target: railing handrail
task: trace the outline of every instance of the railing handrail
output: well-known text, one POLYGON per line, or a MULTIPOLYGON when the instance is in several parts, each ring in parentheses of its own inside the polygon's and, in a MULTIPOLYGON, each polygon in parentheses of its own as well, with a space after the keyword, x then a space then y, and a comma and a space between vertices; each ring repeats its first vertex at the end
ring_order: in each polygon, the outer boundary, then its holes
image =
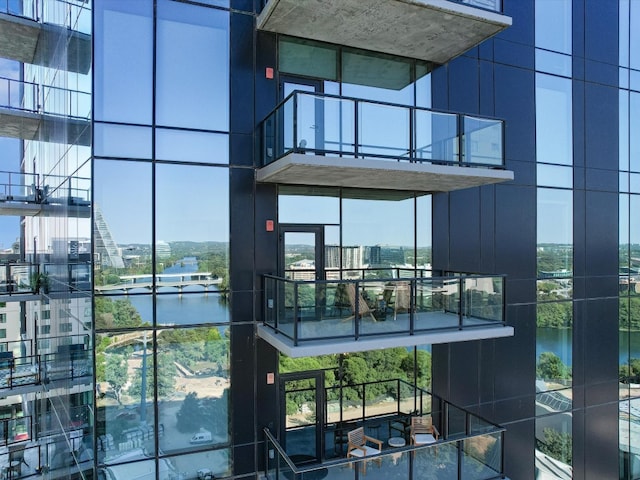
MULTIPOLYGON (((355 283, 403 282, 430 280, 440 280, 457 281, 467 279, 494 278, 501 278, 506 279, 507 274, 468 274, 470 275, 461 274, 453 276, 405 277, 399 278, 376 278, 354 279, 309 280, 301 280, 289 279, 273 274, 263 274, 263 278, 269 278, 278 281, 295 284, 322 284, 355 283)), ((304 269, 292 270, 304 273, 304 269)))
MULTIPOLYGON (((291 460, 277 440, 273 435, 268 427, 263 428, 264 435, 273 445, 295 475, 308 473, 319 469, 336 467, 350 465, 362 461, 361 457, 342 458, 331 460, 324 460, 320 463, 298 467, 291 460)), ((371 459, 380 458, 389 455, 395 455, 407 452, 412 452, 436 448, 444 445, 462 442, 478 437, 486 435, 499 433, 503 436, 506 429, 502 428, 494 432, 481 432, 467 435, 463 438, 439 441, 435 444, 407 445, 403 447, 398 447, 388 450, 384 450, 377 454, 373 455, 368 455, 366 459, 371 459)), ((499 476, 493 478, 504 478, 499 476)))
POLYGON ((277 104, 265 117, 261 123, 262 123, 272 115, 292 98, 297 95, 352 101, 356 103, 363 103, 402 108, 419 111, 450 115, 460 117, 466 117, 490 120, 498 121, 504 124, 505 120, 502 118, 453 110, 444 110, 384 101, 362 98, 319 92, 312 92, 301 90, 294 90, 277 104))

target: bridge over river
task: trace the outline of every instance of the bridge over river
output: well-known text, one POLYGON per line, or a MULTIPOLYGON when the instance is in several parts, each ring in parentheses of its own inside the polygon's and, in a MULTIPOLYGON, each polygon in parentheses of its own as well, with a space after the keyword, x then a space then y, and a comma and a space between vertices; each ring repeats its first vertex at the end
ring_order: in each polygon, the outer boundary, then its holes
MULTIPOLYGON (((180 294, 184 287, 193 286, 203 286, 206 292, 210 287, 222 284, 222 279, 216 276, 212 276, 212 272, 194 272, 190 273, 155 274, 155 287, 170 287, 177 288, 180 294)), ((132 289, 138 289, 142 288, 152 290, 154 286, 153 275, 146 274, 140 275, 129 275, 119 276, 121 283, 111 285, 95 286, 94 289, 99 292, 122 291, 126 294, 132 289)))

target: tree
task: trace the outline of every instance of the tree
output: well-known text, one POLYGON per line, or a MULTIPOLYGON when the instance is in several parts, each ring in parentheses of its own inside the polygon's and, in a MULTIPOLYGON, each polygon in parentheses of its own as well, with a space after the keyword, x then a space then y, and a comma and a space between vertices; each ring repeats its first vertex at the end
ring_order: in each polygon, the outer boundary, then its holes
MULTIPOLYGON (((174 363, 174 359, 170 352, 162 351, 158 351, 158 356, 159 360, 157 372, 158 380, 158 397, 164 397, 169 396, 174 392, 176 371, 176 367, 174 363)), ((146 367, 147 395, 152 394, 155 384, 153 372, 154 368, 153 357, 148 350, 147 364, 146 367)), ((142 367, 135 374, 131 385, 128 390, 129 395, 134 396, 141 396, 142 390, 142 367)))
POLYGON ((109 384, 114 392, 117 400, 119 404, 122 404, 121 397, 123 389, 128 379, 128 371, 127 358, 123 355, 114 354, 110 355, 106 355, 106 360, 104 370, 105 379, 109 384))
POLYGON ((542 452, 570 466, 572 462, 572 438, 570 433, 559 432, 552 428, 544 428, 543 430, 544 440, 536 440, 537 448, 542 452))
POLYGON ((200 402, 197 397, 197 392, 189 392, 187 395, 181 405, 180 410, 176 413, 178 430, 183 433, 190 432, 194 432, 198 430, 202 424, 202 420, 200 402))
POLYGON ((538 378, 549 380, 559 380, 572 378, 569 369, 557 355, 552 352, 541 352, 536 369, 538 378))

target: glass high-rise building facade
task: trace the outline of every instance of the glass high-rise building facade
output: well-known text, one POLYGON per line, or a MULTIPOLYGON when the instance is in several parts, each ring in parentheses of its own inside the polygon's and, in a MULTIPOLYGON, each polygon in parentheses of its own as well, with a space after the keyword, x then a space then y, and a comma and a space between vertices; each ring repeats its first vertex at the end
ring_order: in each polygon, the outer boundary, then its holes
POLYGON ((121 480, 247 478, 540 479, 640 479, 640 226, 640 153, 636 132, 640 119, 640 4, 633 0, 376 0, 267 0, 0 0, 0 298, 0 478, 52 478, 121 480), (353 446, 366 435, 368 449, 353 446))

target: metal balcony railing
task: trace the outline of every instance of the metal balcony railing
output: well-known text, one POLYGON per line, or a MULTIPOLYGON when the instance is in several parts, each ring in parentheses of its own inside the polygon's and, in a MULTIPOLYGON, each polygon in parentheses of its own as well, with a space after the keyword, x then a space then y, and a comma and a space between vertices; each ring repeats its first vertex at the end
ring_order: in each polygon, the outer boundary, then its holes
POLYGON ((426 162, 452 165, 494 168, 504 168, 504 121, 497 119, 437 111, 416 107, 324 94, 295 91, 279 104, 262 123, 262 166, 267 165, 291 153, 415 162, 426 162))
POLYGON ((264 275, 264 325, 291 340, 294 346, 306 341, 328 340, 335 339, 354 341, 367 337, 395 335, 412 335, 443 331, 453 331, 505 325, 505 275, 462 275, 438 277, 417 276, 398 278, 371 278, 366 275, 361 279, 309 280, 309 272, 290 270, 287 278, 270 275, 264 275))
POLYGON ((80 33, 91 34, 91 10, 90 1, 80 0, 0 0, 0 13, 3 13, 36 21, 42 23, 60 26, 80 33))
POLYGON ((81 184, 90 185, 90 179, 81 177, 66 177, 55 175, 37 174, 21 172, 0 171, 0 209, 3 202, 17 202, 33 204, 65 205, 76 206, 90 206, 90 188, 80 188, 81 184))
MULTIPOLYGON (((321 427, 328 439, 334 431, 334 441, 342 438, 347 431, 362 426, 367 430, 374 429, 378 439, 384 441, 384 447, 379 455, 365 457, 370 466, 364 467, 362 458, 324 460, 321 462, 303 466, 294 463, 276 437, 268 428, 264 429, 265 439, 265 472, 268 479, 275 480, 283 477, 292 479, 317 478, 339 479, 360 477, 367 467, 378 477, 411 479, 416 478, 430 478, 430 471, 435 478, 492 480, 504 478, 504 428, 453 404, 427 391, 400 379, 327 388, 324 399, 333 398, 340 392, 339 420, 327 417, 321 427), (441 435, 436 443, 423 446, 390 447, 388 443, 390 437, 408 438, 410 432, 411 416, 429 416, 441 435), (392 398, 397 399, 397 408, 380 415, 380 405, 366 400, 368 387, 380 390, 380 383, 391 385, 385 395, 385 399, 392 398), (342 392, 351 391, 347 396, 362 398, 362 405, 359 411, 351 401, 348 409, 343 407, 342 392), (369 407, 377 415, 367 415, 369 407)), ((294 398, 305 398, 307 393, 313 398, 314 392, 301 388, 296 390, 294 398)), ((311 424, 308 430, 315 432, 318 424, 311 424)), ((295 433, 301 438, 303 433, 298 426, 295 433)), ((329 411, 326 404, 324 410, 329 411)))
POLYGON ((33 113, 62 117, 88 120, 91 112, 91 94, 75 90, 53 86, 43 85, 35 83, 3 77, 0 77, 0 107, 33 113))
POLYGON ((63 264, 19 262, 0 263, 0 295, 22 295, 29 294, 33 295, 41 293, 46 294, 58 292, 85 292, 91 290, 90 276, 91 272, 91 262, 76 262, 63 264))

